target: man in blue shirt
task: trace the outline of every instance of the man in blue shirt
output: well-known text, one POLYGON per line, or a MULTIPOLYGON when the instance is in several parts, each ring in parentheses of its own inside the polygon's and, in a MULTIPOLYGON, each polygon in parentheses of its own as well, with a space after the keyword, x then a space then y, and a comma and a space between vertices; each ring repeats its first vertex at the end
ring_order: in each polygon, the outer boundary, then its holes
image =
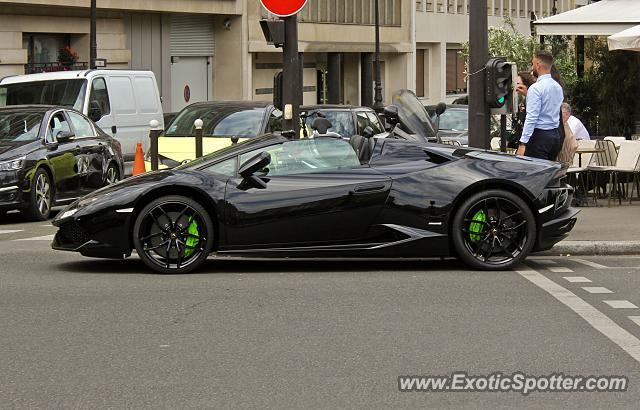
POLYGON ((527 95, 526 118, 517 154, 532 157, 550 160, 555 160, 562 146, 562 138, 559 130, 560 122, 561 108, 564 98, 562 87, 550 75, 553 64, 553 57, 551 53, 545 50, 540 50, 535 53, 532 61, 533 65, 533 73, 538 79, 529 89, 527 95))

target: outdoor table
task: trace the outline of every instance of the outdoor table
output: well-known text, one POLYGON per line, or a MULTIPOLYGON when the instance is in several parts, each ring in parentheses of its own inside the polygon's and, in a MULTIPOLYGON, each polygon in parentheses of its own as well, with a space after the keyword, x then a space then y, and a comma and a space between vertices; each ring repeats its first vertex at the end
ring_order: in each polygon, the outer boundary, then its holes
POLYGON ((576 152, 577 155, 578 153, 579 159, 579 168, 583 167, 582 166, 582 154, 585 154, 589 153, 593 154, 602 153, 606 151, 604 149, 596 148, 578 148, 576 152))

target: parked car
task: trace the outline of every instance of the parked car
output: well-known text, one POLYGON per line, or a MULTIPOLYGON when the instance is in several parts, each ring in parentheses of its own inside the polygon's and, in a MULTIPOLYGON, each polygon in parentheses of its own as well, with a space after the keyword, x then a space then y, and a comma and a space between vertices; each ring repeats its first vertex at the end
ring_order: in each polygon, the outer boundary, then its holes
POLYGON ((362 164, 350 143, 341 139, 324 137, 294 140, 275 134, 251 139, 173 169, 149 173, 89 195, 70 205, 52 222, 59 229, 52 244, 53 249, 78 252, 87 257, 124 258, 134 251, 149 268, 161 273, 184 273, 200 267, 211 253, 234 256, 339 258, 352 257, 458 257, 473 268, 485 270, 504 270, 517 266, 530 252, 549 249, 573 228, 578 211, 570 207, 573 189, 559 178, 560 165, 554 162, 470 149, 461 150, 450 146, 376 137, 373 153, 362 164))
POLYGON ((145 151, 149 146, 148 132, 150 120, 157 120, 160 126, 164 128, 163 112, 159 93, 154 73, 150 71, 122 70, 84 70, 82 71, 65 71, 5 77, 0 82, 0 107, 24 104, 43 104, 69 107, 81 112, 92 120, 103 130, 121 142, 128 176, 131 172, 137 143, 142 143, 145 151))
POLYGON ((25 212, 28 217, 35 220, 44 220, 48 218, 53 206, 67 204, 84 195, 106 185, 112 184, 120 180, 123 174, 123 163, 121 145, 79 112, 68 108, 48 106, 16 106, 0 108, 0 211, 19 209, 25 212))
MULTIPOLYGON (((229 146, 234 142, 239 142, 271 132, 282 131, 282 112, 268 102, 252 101, 212 101, 191 104, 178 113, 159 140, 159 159, 162 168, 178 166, 183 162, 195 159, 195 120, 199 119, 203 120, 203 153, 208 154, 229 146)), ((377 133, 383 133, 384 129, 380 120, 372 109, 364 107, 332 105, 312 105, 301 107, 301 112, 307 113, 306 122, 309 127, 312 121, 320 115, 330 120, 333 126, 329 131, 338 133, 346 139, 370 126, 377 133)))
POLYGON ((468 146, 468 105, 451 104, 446 106, 446 111, 438 117, 435 105, 430 105, 425 107, 431 118, 438 128, 440 137, 444 142, 449 141, 456 141, 463 146, 468 146))
POLYGON ((328 120, 332 123, 333 127, 328 129, 329 132, 333 132, 339 134, 345 139, 349 139, 354 135, 363 135, 364 131, 367 127, 371 127, 374 134, 381 134, 386 132, 382 122, 374 110, 366 107, 339 105, 310 105, 308 106, 303 106, 301 110, 310 114, 306 119, 306 124, 309 129, 314 119, 320 115, 328 120))

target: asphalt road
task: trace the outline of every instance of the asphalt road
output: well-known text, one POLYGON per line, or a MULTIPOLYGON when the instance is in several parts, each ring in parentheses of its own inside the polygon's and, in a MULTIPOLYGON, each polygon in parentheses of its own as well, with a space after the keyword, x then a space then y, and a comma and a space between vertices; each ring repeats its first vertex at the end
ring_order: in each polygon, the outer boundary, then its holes
POLYGON ((102 261, 50 250, 50 239, 55 229, 46 223, 23 223, 13 214, 0 227, 0 408, 168 408, 493 408, 637 408, 640 394, 640 308, 614 308, 604 301, 626 301, 640 307, 640 258, 533 258, 515 272, 482 273, 469 271, 455 261, 264 261, 210 260, 199 273, 182 276, 162 276, 148 273, 139 260, 102 261), (446 375, 462 370, 472 375, 521 372, 531 375, 613 375, 629 377, 628 391, 617 393, 445 393, 401 393, 398 388, 399 375, 446 375), (583 287, 606 288, 610 293, 591 293, 583 287))

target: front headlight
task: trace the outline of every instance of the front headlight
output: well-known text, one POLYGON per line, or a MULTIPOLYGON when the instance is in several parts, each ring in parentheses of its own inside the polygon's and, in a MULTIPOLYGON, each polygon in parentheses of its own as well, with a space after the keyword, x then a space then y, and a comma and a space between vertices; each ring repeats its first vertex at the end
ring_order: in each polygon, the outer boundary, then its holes
POLYGON ((21 158, 17 158, 7 161, 0 162, 0 171, 16 171, 22 169, 25 163, 25 161, 26 157, 19 157, 21 158))

